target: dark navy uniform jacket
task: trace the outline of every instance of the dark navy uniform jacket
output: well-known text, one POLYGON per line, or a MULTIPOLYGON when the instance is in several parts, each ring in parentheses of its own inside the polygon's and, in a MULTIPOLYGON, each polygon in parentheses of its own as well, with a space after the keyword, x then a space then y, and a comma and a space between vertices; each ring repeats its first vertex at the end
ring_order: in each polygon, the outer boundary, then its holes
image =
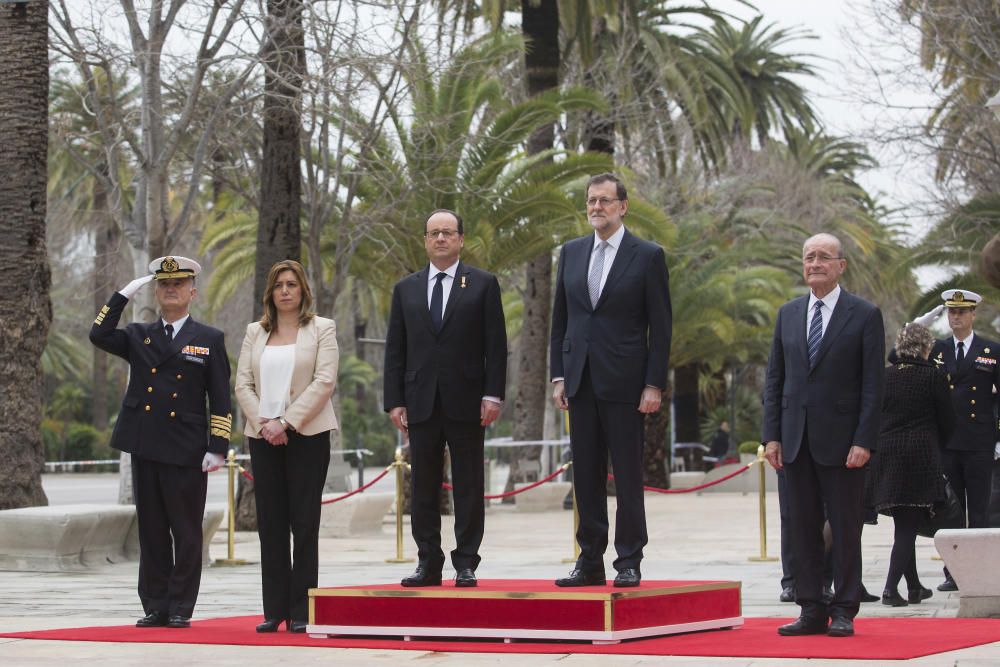
POLYGON ((112 447, 146 460, 184 466, 200 467, 206 451, 226 455, 231 429, 230 365, 221 331, 189 318, 171 340, 165 336, 162 320, 151 323, 132 323, 121 329, 116 328, 128 299, 116 292, 97 316, 90 332, 90 341, 100 349, 125 359, 130 365, 129 382, 111 441, 112 447))
POLYGON ((1000 439, 1000 424, 997 419, 1000 400, 993 390, 995 384, 1000 390, 1000 345, 975 334, 961 366, 956 365, 954 339, 950 337, 936 342, 929 358, 947 373, 956 419, 956 428, 947 444, 946 449, 965 451, 992 451, 996 442, 1000 439))

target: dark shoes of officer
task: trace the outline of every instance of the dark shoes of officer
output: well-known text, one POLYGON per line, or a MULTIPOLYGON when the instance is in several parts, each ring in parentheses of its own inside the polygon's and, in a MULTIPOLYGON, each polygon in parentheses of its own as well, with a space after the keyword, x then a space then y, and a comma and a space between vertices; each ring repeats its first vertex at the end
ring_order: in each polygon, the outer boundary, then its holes
POLYGON ((158 611, 151 611, 142 618, 136 621, 136 627, 142 628, 151 627, 165 627, 168 623, 169 617, 167 613, 158 611))
POLYGON ((907 599, 910 604, 919 604, 924 600, 932 597, 933 593, 930 589, 921 586, 916 589, 909 589, 908 592, 907 599))
POLYGON ((588 572, 581 569, 573 569, 567 577, 560 578, 555 580, 555 585, 561 587, 601 586, 606 585, 606 581, 605 572, 598 570, 588 572))
POLYGON ((794 587, 790 586, 785 586, 782 590, 779 596, 779 602, 794 602, 796 593, 794 587))
POLYGON ((779 635, 786 636, 797 636, 826 634, 828 630, 827 618, 813 618, 805 616, 800 616, 796 621, 779 627, 777 631, 779 635))
POLYGON ((414 573, 401 580, 401 585, 405 587, 415 587, 440 586, 442 581, 440 569, 434 570, 427 566, 419 563, 414 573))
POLYGON ((475 573, 472 568, 461 568, 457 570, 455 581, 455 587, 476 587, 478 582, 475 573))
POLYGON ((831 637, 845 637, 854 635, 854 625, 852 619, 842 616, 834 616, 831 620, 829 627, 826 634, 831 637))
POLYGON ((956 583, 953 578, 950 577, 936 587, 938 591, 947 592, 953 592, 958 591, 958 587, 956 583))
POLYGON ((638 568, 625 568, 620 570, 614 580, 613 587, 634 587, 639 586, 641 579, 641 575, 638 568))
POLYGON ((190 617, 187 617, 179 615, 171 615, 167 621, 166 626, 170 628, 189 628, 191 624, 190 621, 190 617))

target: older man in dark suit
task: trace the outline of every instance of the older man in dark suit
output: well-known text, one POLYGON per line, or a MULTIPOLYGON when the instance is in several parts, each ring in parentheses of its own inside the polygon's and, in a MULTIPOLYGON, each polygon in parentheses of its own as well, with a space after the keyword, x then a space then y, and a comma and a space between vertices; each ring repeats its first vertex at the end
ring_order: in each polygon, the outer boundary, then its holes
POLYGON ((129 381, 111 440, 112 447, 131 454, 140 550, 138 590, 146 615, 135 624, 140 627, 188 628, 199 591, 202 566, 203 518, 207 489, 207 473, 220 467, 228 447, 231 429, 230 366, 221 331, 191 319, 188 308, 196 295, 195 278, 201 267, 189 258, 168 256, 152 261, 149 272, 112 295, 95 320, 89 335, 93 345, 126 360, 130 366, 129 381), (116 328, 124 308, 141 287, 154 279, 161 318, 152 324, 132 323, 121 329, 116 328))
POLYGON ((847 265, 839 239, 829 234, 816 234, 803 245, 803 275, 811 293, 788 302, 779 310, 770 354, 763 397, 764 415, 762 439, 767 460, 775 469, 785 469, 791 511, 792 547, 796 563, 796 601, 802 609, 799 619, 778 629, 780 635, 828 634, 836 637, 854 635, 853 620, 858 611, 861 595, 861 538, 865 473, 863 468, 877 444, 885 355, 882 313, 872 304, 841 289, 838 282, 847 265), (828 605, 822 598, 824 504, 833 537, 835 596, 828 605))
POLYGON ((450 555, 456 571, 456 587, 477 586, 475 571, 481 559, 478 553, 484 534, 484 429, 498 418, 505 390, 507 343, 500 288, 496 276, 458 261, 464 242, 463 222, 457 213, 449 210, 434 210, 425 223, 425 245, 430 265, 400 280, 394 288, 385 350, 384 403, 396 428, 409 436, 412 467, 412 533, 418 548, 418 565, 414 573, 400 582, 407 587, 440 585, 444 556, 441 548, 439 495, 442 481, 444 447, 449 449, 454 487, 456 549, 450 555))
POLYGON ((608 542, 606 483, 609 451, 614 473, 617 493, 615 587, 639 586, 641 578, 640 563, 648 540, 644 508, 642 459, 644 414, 658 411, 666 384, 671 335, 671 307, 664 251, 658 245, 634 237, 622 224, 629 207, 625 185, 611 173, 591 177, 587 190, 587 214, 595 233, 566 243, 561 251, 556 281, 550 346, 550 361, 555 406, 569 411, 575 490, 580 518, 577 539, 582 552, 570 576, 555 580, 558 586, 605 585, 604 553, 608 542))

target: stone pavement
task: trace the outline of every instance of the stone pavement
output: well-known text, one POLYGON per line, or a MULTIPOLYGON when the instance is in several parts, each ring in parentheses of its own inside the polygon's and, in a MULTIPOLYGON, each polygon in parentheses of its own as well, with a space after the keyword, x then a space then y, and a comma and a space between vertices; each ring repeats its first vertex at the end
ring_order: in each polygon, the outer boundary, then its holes
MULTIPOLYGON (((667 495, 646 494, 650 541, 642 569, 647 579, 725 579, 742 581, 743 613, 748 617, 797 615, 797 606, 778 602, 780 567, 779 562, 750 562, 747 557, 759 555, 758 507, 756 494, 716 493, 667 495)), ((517 662, 518 667, 541 665, 600 666, 651 665, 794 665, 802 661, 768 659, 629 656, 472 654, 306 648, 90 643, 0 639, 0 665, 64 665, 69 660, 85 664, 158 666, 191 663, 210 665, 267 665, 289 660, 301 664, 379 665, 400 664, 475 666, 517 662)), ((141 613, 135 591, 137 564, 129 563, 83 572, 24 573, 0 571, 0 632, 48 628, 132 623, 141 613)), ((573 567, 562 560, 572 555, 572 513, 564 511, 520 515, 513 507, 493 505, 488 512, 480 578, 556 578, 573 567)), ((394 524, 389 517, 381 535, 358 538, 321 540, 320 586, 394 582, 412 570, 413 564, 389 564, 384 561, 395 554, 394 524)), ((205 569, 196 618, 260 613, 259 566, 253 562, 242 567, 205 569)), ((892 521, 882 517, 879 525, 864 527, 865 583, 871 592, 881 593, 892 540, 892 521)), ((894 609, 875 603, 862 605, 861 616, 954 616, 958 606, 957 594, 936 593, 922 604, 894 609)), ((999 643, 910 661, 919 665, 1000 665, 999 643)), ((941 579, 941 567, 930 540, 918 539, 918 568, 924 584, 933 588, 941 579)), ((779 552, 777 498, 768 497, 769 556, 779 552)), ((237 534, 236 557, 257 561, 260 549, 255 534, 237 534)), ((226 556, 225 533, 219 533, 210 548, 214 558, 226 556)), ((448 516, 443 525, 446 552, 453 543, 448 516)), ((406 557, 415 555, 407 525, 404 543, 406 557)), ((842 664, 846 661, 809 661, 813 664, 842 664)))

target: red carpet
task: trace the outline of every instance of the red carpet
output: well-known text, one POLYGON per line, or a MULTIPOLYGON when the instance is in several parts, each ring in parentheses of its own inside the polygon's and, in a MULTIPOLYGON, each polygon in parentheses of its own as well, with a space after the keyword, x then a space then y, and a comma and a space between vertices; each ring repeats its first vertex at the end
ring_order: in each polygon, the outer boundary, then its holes
POLYGON ((4 634, 0 637, 51 640, 327 647, 340 648, 395 649, 453 653, 472 652, 564 654, 572 653, 737 657, 853 659, 880 660, 908 659, 1000 641, 1000 619, 860 618, 856 620, 857 635, 853 638, 805 637, 778 637, 775 628, 789 619, 765 618, 747 618, 743 628, 628 641, 616 645, 596 646, 585 643, 541 643, 522 641, 506 644, 500 641, 405 641, 388 639, 315 639, 282 631, 274 634, 256 634, 254 626, 263 619, 259 615, 196 621, 189 630, 139 629, 131 626, 76 628, 4 634))

